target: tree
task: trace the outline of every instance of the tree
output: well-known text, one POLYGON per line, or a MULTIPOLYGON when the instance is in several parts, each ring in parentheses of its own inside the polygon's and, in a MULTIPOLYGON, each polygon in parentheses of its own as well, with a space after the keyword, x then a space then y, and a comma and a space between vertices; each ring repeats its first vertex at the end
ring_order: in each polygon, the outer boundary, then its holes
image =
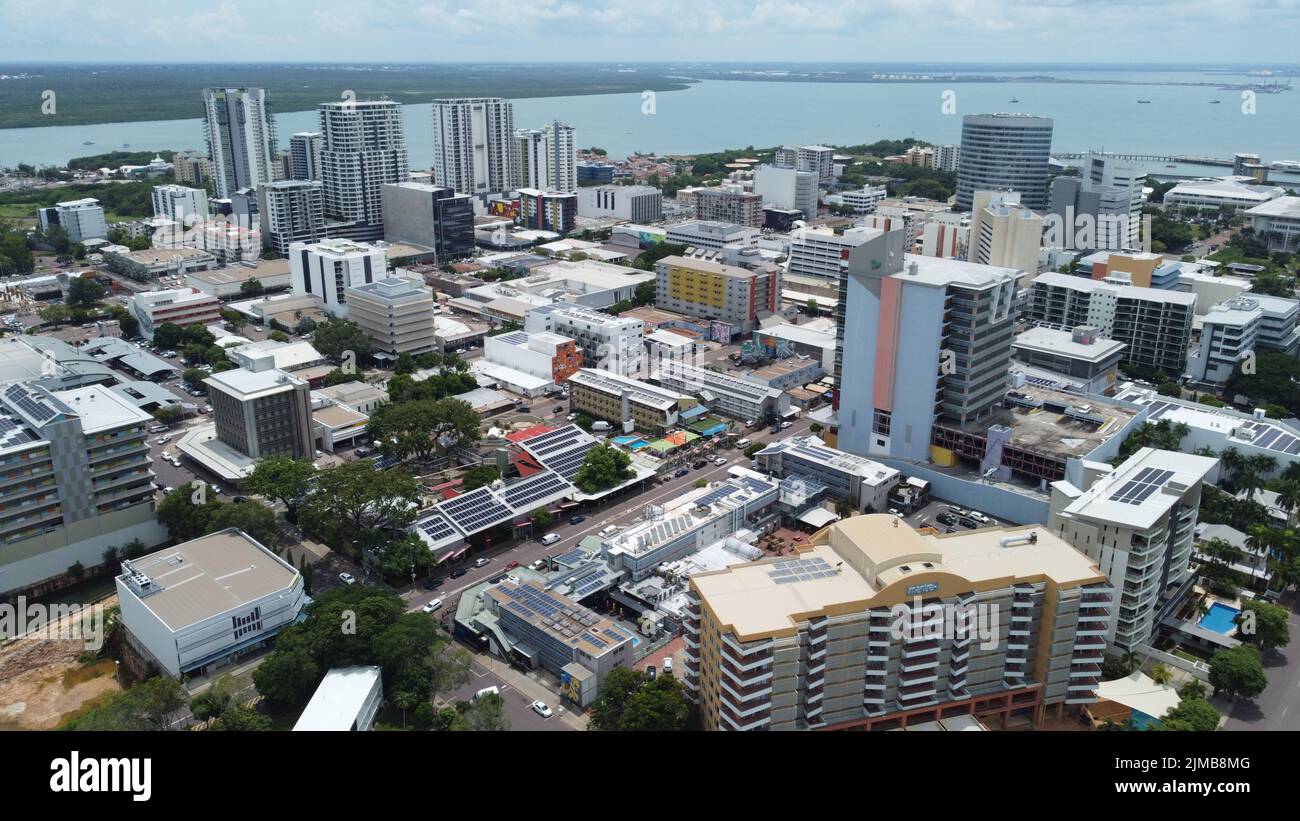
POLYGON ((500 472, 495 466, 487 464, 480 464, 467 470, 462 478, 461 491, 465 492, 489 485, 496 481, 500 476, 500 472))
POLYGON ((287 710, 306 703, 314 692, 321 674, 311 653, 306 647, 287 647, 282 650, 279 646, 287 630, 277 640, 276 650, 265 659, 253 672, 253 679, 256 689, 274 708, 287 710))
POLYGON ((275 513, 269 508, 254 501, 248 501, 227 504, 218 502, 209 522, 208 532, 215 532, 232 527, 239 529, 266 546, 274 549, 278 542, 278 531, 275 513))
POLYGON ((268 335, 268 340, 280 342, 288 342, 289 338, 287 334, 279 330, 272 330, 268 335))
POLYGON ((173 404, 158 408, 152 413, 153 417, 160 422, 168 425, 173 424, 179 421, 184 417, 185 411, 179 404, 173 404))
POLYGON ((408 575, 421 575, 435 564, 433 554, 419 537, 412 534, 407 534, 402 537, 391 541, 382 548, 379 558, 381 570, 386 577, 393 577, 408 575))
POLYGON ((636 691, 644 684, 646 677, 644 672, 632 668, 619 666, 612 669, 606 675, 596 699, 588 710, 591 729, 613 731, 621 728, 623 714, 628 702, 636 691))
POLYGON ((263 295, 265 288, 263 284, 258 278, 249 278, 240 284, 240 297, 253 298, 263 295))
POLYGON ((230 327, 234 333, 238 334, 247 324, 247 320, 243 313, 233 309, 225 308, 220 311, 221 317, 230 327))
POLYGON ((420 497, 418 485, 408 472, 397 470, 377 470, 370 460, 348 462, 320 471, 312 490, 299 506, 299 518, 311 532, 331 547, 354 556, 359 556, 361 549, 384 541, 384 530, 403 530, 412 523, 418 510, 420 497))
POLYGON ((216 503, 198 504, 193 501, 195 490, 187 483, 167 494, 157 508, 156 515, 157 521, 166 528, 171 539, 177 542, 187 541, 212 532, 211 523, 217 507, 216 503))
POLYGON ((346 353, 350 352, 359 360, 369 355, 371 351, 371 341, 356 323, 346 320, 330 318, 316 327, 313 342, 314 347, 324 355, 337 361, 342 359, 346 353))
POLYGON ((1259 600, 1244 600, 1242 604, 1242 612, 1237 616, 1238 632, 1242 639, 1266 651, 1287 645, 1290 639, 1288 622, 1289 612, 1286 608, 1259 600))
POLYGON ((1166 713, 1157 729, 1163 731, 1191 731, 1210 732, 1216 729, 1221 718, 1219 711, 1203 698, 1197 697, 1183 697, 1178 704, 1166 713))
POLYGON ((38 309, 37 316, 45 323, 57 326, 67 322, 71 319, 72 313, 68 307, 63 304, 54 303, 38 309))
POLYGON ((479 416, 469 404, 461 400, 448 399, 392 402, 380 406, 372 416, 367 429, 384 454, 403 459, 414 458, 427 459, 435 454, 441 456, 474 443, 481 437, 479 416))
POLYGON ((271 731, 275 728, 270 718, 259 713, 255 710, 241 705, 229 707, 209 728, 214 731, 224 731, 247 732, 258 731, 262 732, 271 731))
POLYGON ((189 704, 191 715, 200 722, 219 717, 233 704, 235 692, 235 680, 229 675, 224 675, 209 685, 205 691, 191 698, 189 704))
POLYGON ((1160 384, 1157 388, 1157 392, 1161 395, 1175 397, 1181 397, 1182 393, 1182 388, 1177 382, 1171 381, 1167 381, 1160 384))
POLYGON ((184 330, 174 323, 164 322, 155 329, 153 336, 153 342, 156 347, 163 349, 173 349, 182 345, 184 330))
POLYGON ((1234 698, 1240 696, 1251 700, 1261 693, 1267 685, 1267 681, 1258 648, 1250 644, 1242 644, 1237 647, 1218 651, 1211 659, 1210 666, 1209 683, 1214 689, 1216 695, 1221 693, 1234 698))
POLYGON ((535 529, 542 529, 551 523, 554 519, 553 514, 544 508, 539 508, 531 513, 531 517, 532 523, 535 529))
POLYGON ((255 464, 253 471, 245 481, 244 487, 248 492, 282 502, 289 510, 294 510, 309 487, 317 471, 310 461, 282 455, 273 455, 260 458, 255 464))
POLYGON ((1172 678, 1172 672, 1170 668, 1163 664, 1155 664, 1150 671, 1150 677, 1156 684, 1167 684, 1172 678))
POLYGON ((624 708, 619 729, 626 731, 680 732, 689 729, 690 707, 684 695, 681 683, 672 675, 664 675, 644 684, 631 695, 624 708))
POLYGON ((656 282, 652 279, 637 285, 634 291, 634 296, 633 300, 637 306, 642 306, 652 304, 656 298, 656 282))
POLYGON ((476 699, 461 711, 459 703, 456 707, 460 713, 459 721, 453 730, 485 732, 502 732, 510 730, 510 723, 503 713, 504 702, 500 695, 490 693, 476 699))
POLYGON ((78 276, 70 279, 65 296, 65 302, 70 308, 75 307, 91 308, 96 306, 105 296, 107 289, 93 278, 78 276))
POLYGON ((186 694, 179 681, 167 675, 147 679, 124 691, 113 694, 104 703, 65 724, 66 729, 78 731, 164 731, 173 729, 178 713, 185 706, 186 694))
POLYGON ((206 387, 203 382, 208 376, 207 372, 198 368, 188 368, 183 371, 182 376, 183 381, 190 385, 200 389, 206 391, 206 387))
POLYGON ((327 373, 323 383, 325 387, 331 387, 340 384, 357 381, 362 381, 362 376, 355 368, 350 371, 346 371, 336 368, 327 373))
POLYGON ((580 467, 574 478, 574 484, 587 493, 594 493, 614 486, 632 477, 631 459, 625 452, 604 443, 588 450, 580 467))
POLYGON ((745 458, 753 459, 755 455, 766 447, 766 444, 756 442, 746 447, 744 451, 745 458))
POLYGON ((455 690, 470 682, 473 678, 472 657, 468 651, 448 640, 443 642, 431 655, 429 662, 430 676, 430 696, 455 690))
POLYGON ((395 362, 394 369, 394 374, 409 374, 414 372, 417 368, 414 357, 408 352, 401 352, 398 356, 395 362))

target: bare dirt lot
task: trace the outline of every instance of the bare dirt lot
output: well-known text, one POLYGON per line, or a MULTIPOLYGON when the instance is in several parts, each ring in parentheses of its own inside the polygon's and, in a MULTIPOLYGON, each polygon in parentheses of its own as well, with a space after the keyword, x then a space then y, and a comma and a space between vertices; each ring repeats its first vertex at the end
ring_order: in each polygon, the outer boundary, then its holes
POLYGON ((86 665, 78 660, 85 647, 82 640, 17 639, 0 647, 0 730, 36 730, 56 728, 66 720, 88 709, 108 694, 120 690, 116 677, 114 660, 106 659, 86 665))

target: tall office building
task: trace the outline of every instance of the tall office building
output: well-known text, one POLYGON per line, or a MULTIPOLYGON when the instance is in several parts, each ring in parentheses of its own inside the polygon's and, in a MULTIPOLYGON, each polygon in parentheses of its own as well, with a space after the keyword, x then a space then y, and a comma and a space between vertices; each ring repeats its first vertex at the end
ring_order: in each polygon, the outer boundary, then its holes
POLYGON ((837 353, 840 428, 837 447, 861 455, 887 456, 923 462, 929 457, 936 420, 941 418, 960 427, 984 418, 1004 397, 1015 323, 1014 308, 1018 270, 934 257, 902 255, 903 231, 884 232, 851 250, 841 290, 843 313, 837 353))
POLYGON ((570 193, 578 190, 577 179, 575 132, 572 126, 556 121, 538 129, 518 129, 515 134, 518 157, 516 178, 514 186, 519 188, 552 189, 561 192, 570 193))
POLYGON ((958 209, 969 210, 973 205, 974 192, 1011 190, 1021 193, 1021 203, 1032 209, 1043 210, 1046 206, 1053 121, 1049 118, 1018 114, 996 114, 966 115, 963 120, 956 198, 958 209))
POLYGON ((743 190, 739 185, 722 185, 724 186, 698 189, 695 193, 695 205, 693 217, 698 220, 733 223, 754 228, 761 228, 764 222, 763 199, 761 194, 743 190))
POLYGON ((461 98, 457 99, 438 99, 433 101, 433 167, 436 184, 460 193, 483 197, 489 194, 504 193, 518 186, 519 174, 512 103, 498 98, 461 98))
POLYGON ((818 195, 818 177, 814 172, 763 164, 754 171, 754 192, 760 195, 764 204, 801 211, 805 219, 811 219, 816 216, 818 195))
POLYGON ((315 242, 325 237, 324 204, 324 190, 321 181, 296 179, 273 182, 258 188, 259 205, 258 209, 263 247, 284 256, 288 256, 290 246, 296 242, 315 242))
POLYGON ((337 317, 346 318, 348 314, 346 293, 348 289, 374 282, 387 277, 387 256, 382 248, 345 239, 330 238, 316 243, 295 242, 290 247, 289 252, 291 289, 295 295, 311 294, 320 299, 325 309, 337 317))
POLYGON ((833 166, 834 148, 817 145, 784 145, 775 150, 774 165, 778 167, 812 172, 820 183, 828 183, 834 180, 834 170, 833 166))
POLYGON ((1097 563, 1115 588, 1117 596, 1113 621, 1108 628, 1108 643, 1127 651, 1136 652, 1153 638, 1157 627, 1189 592, 1195 574, 1189 568, 1203 483, 1214 479, 1218 463, 1214 458, 1143 447, 1114 469, 1104 463, 1089 462, 1084 467, 1083 488, 1077 488, 1064 480, 1053 483, 1049 529, 1097 563))
POLYGON ((328 229, 330 235, 365 241, 382 239, 383 235, 382 187, 386 184, 407 181, 409 169, 407 149, 404 142, 401 106, 396 101, 378 100, 374 101, 350 101, 320 104, 319 112, 322 142, 320 151, 327 223, 340 223, 328 229))
POLYGON ((153 187, 151 194, 154 216, 173 220, 182 225, 196 221, 207 219, 209 212, 207 194, 205 190, 172 184, 153 187))
POLYGON ((474 249, 474 215, 472 199, 468 195, 455 193, 452 189, 412 182, 384 184, 382 191, 384 210, 384 239, 389 242, 403 242, 434 249, 438 263, 471 255, 474 249))
POLYGON ((976 263, 1013 268, 1024 271, 1031 276, 1037 272, 1045 219, 1020 204, 1021 194, 1014 192, 977 191, 973 198, 969 236, 968 260, 976 263))
POLYGON ((290 147, 292 179, 303 180, 322 180, 321 155, 323 144, 323 135, 318 132, 300 132, 292 135, 290 139, 290 147))
POLYGON ((1040 526, 981 530, 945 535, 924 535, 887 514, 872 514, 839 521, 798 547, 795 556, 739 564, 690 576, 684 627, 686 647, 681 680, 688 698, 697 704, 705 728, 719 730, 887 729, 928 722, 966 721, 978 715, 1023 716, 1037 722, 1051 706, 1059 718, 1069 706, 1096 702, 1114 589, 1090 558, 1040 526))
POLYGON ((274 180, 274 162, 277 146, 276 126, 266 89, 257 88, 205 88, 203 92, 205 111, 205 133, 217 198, 227 198, 240 189, 259 186, 274 180))
POLYGON ((1140 228, 1144 169, 1135 162, 1102 155, 1090 154, 1085 157, 1081 176, 1062 176, 1052 179, 1048 210, 1057 217, 1070 241, 1066 247, 1078 250, 1121 250, 1138 248, 1141 241, 1140 228), (1083 225, 1079 218, 1086 214, 1093 226, 1092 242, 1085 241, 1086 233, 1075 229, 1083 225))
POLYGON ((934 152, 934 168, 946 172, 955 172, 958 170, 960 154, 960 148, 956 145, 949 144, 935 147, 934 152))
POLYGON ((265 354, 254 369, 240 368, 217 373, 205 379, 217 438, 224 444, 253 459, 271 455, 282 455, 310 459, 314 456, 310 387, 306 381, 270 366, 274 357, 265 354))
POLYGON ((44 232, 55 226, 62 227, 73 244, 90 239, 102 239, 107 237, 107 228, 103 209, 98 200, 93 198, 86 198, 78 200, 59 202, 54 206, 37 210, 39 228, 44 232))

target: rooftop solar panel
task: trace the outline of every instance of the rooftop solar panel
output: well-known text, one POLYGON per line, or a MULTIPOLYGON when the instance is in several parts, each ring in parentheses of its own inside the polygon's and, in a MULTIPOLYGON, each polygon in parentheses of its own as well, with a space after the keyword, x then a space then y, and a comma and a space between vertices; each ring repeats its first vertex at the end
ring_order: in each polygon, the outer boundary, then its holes
POLYGON ((1275 429, 1271 429, 1254 442, 1261 447, 1268 447, 1271 442, 1281 436, 1281 431, 1275 429))

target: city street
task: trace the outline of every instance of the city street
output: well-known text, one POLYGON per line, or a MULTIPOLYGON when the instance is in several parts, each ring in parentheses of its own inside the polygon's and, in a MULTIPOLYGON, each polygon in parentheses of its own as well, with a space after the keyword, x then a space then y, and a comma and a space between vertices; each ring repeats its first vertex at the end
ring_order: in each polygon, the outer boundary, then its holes
POLYGON ((1280 602, 1291 611, 1287 621, 1293 641, 1285 647, 1265 654, 1263 660, 1268 686, 1253 702, 1238 699, 1229 712, 1224 730, 1300 730, 1300 637, 1300 617, 1297 613, 1298 598, 1293 594, 1280 602))

